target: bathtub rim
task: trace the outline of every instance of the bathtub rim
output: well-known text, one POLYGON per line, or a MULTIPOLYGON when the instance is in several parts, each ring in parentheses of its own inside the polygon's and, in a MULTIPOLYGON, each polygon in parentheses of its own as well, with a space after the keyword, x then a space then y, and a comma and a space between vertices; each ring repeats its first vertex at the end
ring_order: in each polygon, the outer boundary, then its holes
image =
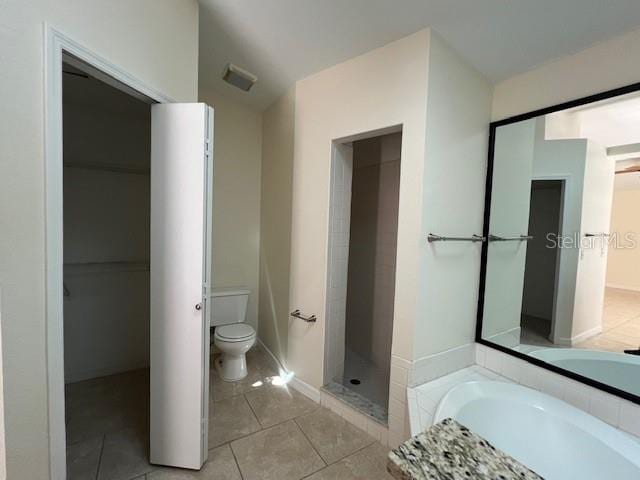
MULTIPOLYGON (((476 399, 490 397, 497 393, 511 397, 509 400, 522 401, 524 394, 531 397, 534 402, 533 408, 545 410, 551 415, 568 421, 587 434, 595 437, 640 469, 640 440, 633 436, 558 398, 523 385, 514 383, 492 380, 481 380, 461 383, 448 390, 438 404, 433 417, 433 424, 441 421, 445 418, 452 418, 457 421, 455 416, 450 412, 446 414, 442 412, 448 407, 447 403, 452 403, 456 412, 465 405, 476 399), (605 435, 591 433, 590 429, 585 429, 582 423, 586 423, 591 429, 604 430, 605 435), (470 390, 473 395, 465 395, 470 390), (484 388, 490 388, 487 393, 484 388), (478 393, 485 393, 485 395, 478 395, 478 393)), ((492 439, 485 439, 491 443, 492 439)))
POLYGON ((634 394, 571 371, 528 355, 508 347, 502 346, 480 338, 475 339, 476 348, 486 348, 499 351, 511 357, 515 357, 528 363, 570 379, 574 380, 593 388, 618 397, 640 406, 640 396, 634 394))
POLYGON ((564 348, 548 348, 543 347, 526 353, 531 356, 549 363, 555 360, 570 360, 574 359, 595 360, 608 360, 627 364, 640 365, 640 356, 626 354, 622 353, 596 350, 592 349, 564 348), (547 353, 551 354, 550 357, 545 359, 547 353), (554 354, 565 356, 555 356, 554 354))

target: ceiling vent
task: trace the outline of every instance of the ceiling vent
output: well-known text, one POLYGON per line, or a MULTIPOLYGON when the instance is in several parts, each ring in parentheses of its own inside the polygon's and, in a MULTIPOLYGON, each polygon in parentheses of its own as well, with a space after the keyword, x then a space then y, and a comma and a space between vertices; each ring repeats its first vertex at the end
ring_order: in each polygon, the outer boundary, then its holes
POLYGON ((233 64, 229 63, 226 67, 223 74, 223 80, 232 85, 246 92, 250 90, 257 81, 257 77, 251 73, 233 64))

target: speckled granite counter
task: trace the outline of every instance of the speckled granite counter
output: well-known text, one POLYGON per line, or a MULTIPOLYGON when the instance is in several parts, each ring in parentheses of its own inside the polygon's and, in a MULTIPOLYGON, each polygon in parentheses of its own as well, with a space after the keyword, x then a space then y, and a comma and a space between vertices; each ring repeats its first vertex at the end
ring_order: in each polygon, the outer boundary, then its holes
POLYGON ((454 420, 446 419, 422 433, 410 439, 389 453, 388 470, 396 480, 498 480, 541 480, 541 477, 504 453, 494 447, 485 440, 454 420))

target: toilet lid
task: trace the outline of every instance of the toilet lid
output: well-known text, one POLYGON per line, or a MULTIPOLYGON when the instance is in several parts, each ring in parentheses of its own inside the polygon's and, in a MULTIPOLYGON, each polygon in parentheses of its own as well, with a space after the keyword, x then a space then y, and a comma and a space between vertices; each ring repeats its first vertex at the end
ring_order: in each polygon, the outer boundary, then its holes
POLYGON ((242 323, 237 324, 233 324, 221 326, 217 328, 215 333, 219 338, 233 340, 238 340, 246 338, 251 336, 255 334, 254 329, 250 325, 242 323))

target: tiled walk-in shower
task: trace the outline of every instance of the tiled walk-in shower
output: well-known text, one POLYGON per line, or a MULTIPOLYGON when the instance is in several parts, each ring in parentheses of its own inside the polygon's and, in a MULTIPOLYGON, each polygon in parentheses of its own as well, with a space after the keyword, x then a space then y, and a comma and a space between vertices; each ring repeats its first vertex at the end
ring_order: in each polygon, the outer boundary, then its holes
POLYGON ((395 292, 395 272, 397 244, 401 149, 402 133, 399 132, 346 143, 335 142, 332 163, 329 245, 326 364, 325 390, 384 424, 387 422, 391 349, 395 292))

